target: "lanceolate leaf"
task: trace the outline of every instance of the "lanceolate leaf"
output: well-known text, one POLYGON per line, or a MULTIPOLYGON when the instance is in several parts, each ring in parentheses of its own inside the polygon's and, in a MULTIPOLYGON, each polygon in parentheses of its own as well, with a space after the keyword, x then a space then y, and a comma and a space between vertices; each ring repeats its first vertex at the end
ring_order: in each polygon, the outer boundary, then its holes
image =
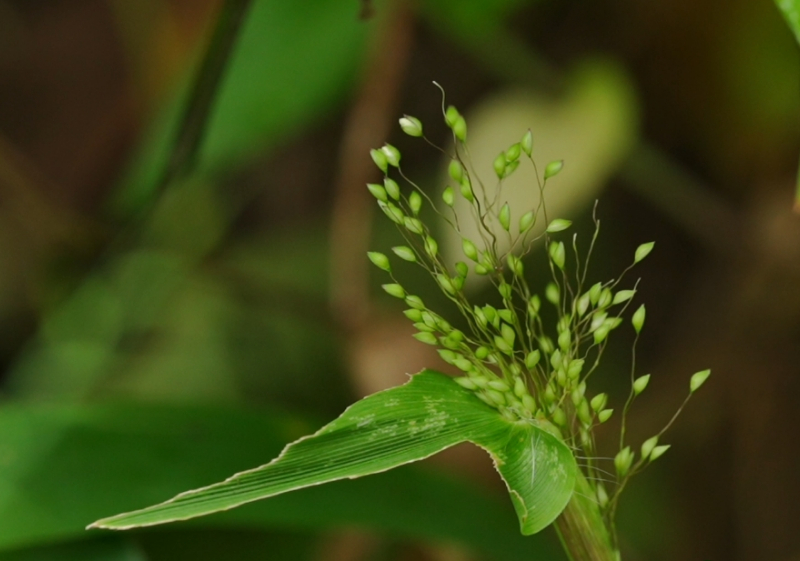
POLYGON ((246 503, 302 488, 346 478, 355 478, 383 471, 428 457, 459 442, 470 441, 488 450, 508 487, 524 534, 536 533, 551 523, 561 512, 571 497, 576 478, 577 466, 570 450, 559 438, 530 422, 510 422, 446 376, 430 371, 423 371, 406 384, 368 397, 347 409, 339 418, 312 435, 287 446, 278 458, 264 466, 237 474, 220 483, 181 494, 161 504, 100 520, 89 527, 125 529, 187 519, 229 509, 246 503))
POLYGON ((800 0, 775 0, 776 5, 782 13, 786 21, 799 44, 800 42, 800 0))

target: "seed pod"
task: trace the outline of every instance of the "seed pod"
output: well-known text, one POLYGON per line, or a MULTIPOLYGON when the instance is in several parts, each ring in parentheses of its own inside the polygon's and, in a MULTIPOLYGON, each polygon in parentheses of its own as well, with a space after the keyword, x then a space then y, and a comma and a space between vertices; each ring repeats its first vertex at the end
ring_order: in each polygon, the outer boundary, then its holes
POLYGON ((444 349, 438 349, 438 353, 445 362, 452 365, 458 359, 463 358, 462 356, 450 350, 444 349))
POLYGON ((690 384, 690 392, 693 393, 703 385, 710 375, 711 371, 708 369, 696 373, 691 377, 690 384))
POLYGON ((548 355, 552 353, 554 349, 553 341, 547 336, 543 336, 538 339, 539 348, 541 349, 542 353, 548 355))
POLYGON ((452 129, 457 139, 462 142, 466 142, 467 134, 467 125, 465 119, 460 115, 454 124, 452 129))
POLYGON ((507 283, 503 280, 501 280, 501 284, 496 288, 502 297, 506 300, 510 300, 513 290, 511 285, 507 283))
POLYGON ((567 418, 565 412, 560 408, 556 408, 552 413, 552 419, 555 424, 560 426, 564 426, 567 422, 567 418))
POLYGON ((644 442, 641 447, 641 456, 646 459, 648 458, 656 446, 658 442, 659 436, 653 436, 644 442))
POLYGON ((590 326, 590 331, 594 331, 604 324, 608 316, 607 312, 595 312, 592 317, 592 320, 590 326))
POLYGON ((488 274, 492 271, 480 263, 475 265, 475 270, 476 274, 481 275, 486 275, 488 274))
POLYGON ((422 320, 424 324, 432 328, 437 328, 437 323, 436 319, 433 314, 429 311, 423 311, 421 314, 422 320))
POLYGON ((451 279, 452 284, 454 288, 457 292, 462 290, 465 283, 465 277, 460 276, 456 276, 451 279))
POLYGON ((590 403, 592 409, 597 412, 603 410, 607 402, 607 394, 601 393, 593 397, 590 403))
POLYGON ((538 295, 533 295, 529 301, 529 313, 534 316, 537 315, 541 307, 541 301, 538 295))
POLYGON ((388 177, 384 178, 384 186, 387 193, 391 198, 395 200, 399 200, 400 196, 400 190, 399 186, 396 181, 388 177))
POLYGON ((562 219, 553 219, 547 227, 546 231, 549 233, 554 233, 562 231, 568 229, 572 224, 570 220, 562 219))
POLYGON ((468 266, 463 261, 459 261, 455 263, 455 268, 458 276, 462 278, 466 278, 468 274, 469 270, 468 266))
POLYGON ((506 399, 504 393, 496 390, 490 389, 486 389, 485 392, 488 397, 496 404, 499 406, 502 406, 506 404, 506 399))
POLYGON ((501 327, 501 335, 506 342, 512 347, 514 346, 515 338, 515 331, 512 327, 507 324, 503 323, 501 327))
POLYGON ((558 174, 562 169, 564 164, 563 160, 559 160, 551 162, 545 167, 544 178, 546 180, 551 178, 558 174))
POLYGON ((501 208, 498 215, 498 219, 500 223, 504 230, 509 231, 510 227, 510 208, 507 202, 501 208))
POLYGON ((598 327, 593 333, 593 339, 595 344, 599 344, 606 340, 610 332, 610 327, 608 324, 604 323, 598 327))
POLYGON ((418 322, 422 321, 422 312, 417 309, 412 308, 404 311, 404 315, 413 322, 418 322))
POLYGON ((585 363, 584 359, 575 359, 569 362, 567 369, 567 373, 569 378, 573 380, 578 379, 581 373, 585 363))
POLYGON ((672 445, 661 445, 655 447, 652 452, 650 456, 650 461, 654 461, 663 455, 672 445))
POLYGON ((454 206, 454 194, 452 186, 447 186, 444 190, 442 194, 442 198, 446 205, 450 207, 454 206))
POLYGON ((577 408, 577 412, 579 420, 586 426, 590 426, 592 423, 592 416, 587 402, 584 398, 579 404, 577 408))
POLYGON ((376 165, 382 172, 386 173, 388 168, 388 161, 385 154, 380 150, 372 149, 370 151, 370 155, 373 161, 376 165))
POLYGON ((612 294, 610 288, 606 288, 601 291, 598 301, 597 307, 602 309, 608 306, 612 301, 612 294))
POLYGON ((571 332, 568 330, 564 330, 559 333, 557 341, 559 348, 565 351, 569 350, 571 343, 571 332))
POLYGON ((488 382, 488 387, 501 392, 510 392, 510 388, 508 384, 504 381, 500 380, 492 380, 488 382))
POLYGON ((432 332, 436 331, 435 327, 430 326, 423 322, 413 323, 413 327, 419 331, 432 332))
POLYGON ((525 359, 525 364, 528 370, 533 370, 538 364, 541 358, 541 354, 539 350, 535 350, 528 353, 525 359))
POLYGON ((513 352, 513 349, 505 339, 500 336, 494 336, 494 343, 496 348, 503 353, 510 356, 513 352))
POLYGON ((643 392, 646 388, 649 382, 650 374, 646 374, 638 378, 634 381, 633 386, 634 395, 638 395, 643 392))
POLYGON ((441 273, 436 273, 435 277, 440 287, 447 293, 451 295, 455 295, 455 289, 449 277, 441 273))
POLYGON ((523 406, 526 410, 532 414, 535 414, 537 410, 536 402, 534 398, 529 395, 524 395, 521 399, 523 406))
POLYGON ((421 310, 425 310, 426 308, 422 300, 418 296, 412 295, 408 295, 405 299, 406 304, 415 309, 421 310))
POLYGON ((490 352, 490 349, 484 346, 479 346, 474 352, 475 356, 480 360, 483 360, 487 358, 490 352))
POLYGON ((424 227, 421 221, 418 219, 410 217, 405 217, 403 223, 404 227, 411 232, 420 235, 424 234, 424 227))
POLYGON ((645 305, 643 303, 636 311, 633 315, 631 321, 634 328, 637 334, 641 332, 645 321, 646 313, 645 305))
POLYGON ((481 389, 486 388, 489 380, 488 378, 482 375, 472 371, 469 375, 471 380, 481 389))
POLYGON ((631 299, 634 295, 636 291, 634 290, 622 290, 613 295, 612 305, 616 305, 627 301, 631 299))
POLYGON ((562 354, 560 350, 555 350, 552 354, 550 358, 550 363, 553 369, 560 369, 563 363, 563 359, 562 354))
POLYGON ((474 195, 471 184, 468 177, 464 175, 464 177, 460 183, 460 191, 463 197, 470 203, 474 202, 474 195))
POLYGON ((453 329, 447 338, 454 342, 454 343, 459 344, 464 340, 464 333, 457 329, 453 329))
POLYGON ((510 324, 514 324, 514 316, 512 311, 508 309, 504 308, 497 311, 499 318, 506 322, 510 324))
POLYGON ((383 290, 390 295, 401 299, 406 297, 405 291, 401 285, 394 283, 390 284, 386 284, 382 285, 383 290))
POLYGON ((535 221, 535 215, 534 211, 529 211, 521 216, 519 223, 519 230, 520 234, 527 232, 533 225, 535 221))
POLYGON ((504 178, 506 178, 510 176, 517 169, 519 165, 519 160, 515 160, 507 164, 504 173, 504 178))
POLYGON ((452 364, 464 372, 468 372, 474 368, 471 362, 464 358, 457 358, 452 364))
POLYGON ((545 296, 548 301, 552 304, 556 306, 560 305, 560 294, 558 286, 551 282, 546 287, 545 292, 545 296))
POLYGON ((653 250, 654 246, 654 242, 650 242, 648 243, 642 244, 636 249, 635 254, 634 263, 638 263, 648 256, 651 251, 653 250))
POLYGON ((394 167, 399 167, 400 160, 401 158, 401 154, 398 149, 390 144, 386 143, 381 149, 381 150, 386 157, 388 164, 394 167))
POLYGON ((425 249, 429 256, 433 259, 435 258, 438 252, 438 244, 435 239, 430 236, 427 236, 424 243, 425 249))
POLYGON ((495 324, 497 316, 497 311, 494 307, 490 305, 485 305, 482 310, 485 317, 487 321, 491 324, 495 324))
POLYGON ((431 345, 437 345, 437 340, 436 336, 432 333, 428 332, 418 332, 412 336, 421 342, 431 345))
POLYGON ((477 248, 473 242, 465 238, 462 241, 462 249, 466 257, 474 261, 478 262, 478 252, 477 248))
POLYGON ((611 417, 613 413, 613 409, 603 409, 605 410, 601 410, 598 414, 598 419, 600 423, 604 423, 605 422, 611 417))
POLYGON ((631 451, 629 446, 627 446, 618 452, 614 459, 614 464, 619 477, 623 477, 628 473, 634 458, 635 453, 631 451))
POLYGON ((596 283, 590 288, 589 293, 591 304, 596 306, 598 304, 601 293, 603 289, 602 283, 596 283))
POLYGON ((409 196, 408 201, 409 207, 415 217, 418 215, 422 206, 422 198, 417 191, 413 191, 409 196))
POLYGON ((389 219, 397 224, 402 224, 405 217, 401 209, 391 203, 386 203, 382 201, 378 201, 378 205, 384 213, 389 219))
POLYGON ((367 187, 370 192, 376 199, 380 201, 387 202, 388 200, 387 193, 383 186, 376 184, 372 184, 368 183, 367 187))
POLYGON ((391 272, 391 268, 389 260, 387 256, 379 252, 368 252, 367 255, 371 262, 377 267, 387 272, 391 272))
POLYGON ((529 129, 522 138, 521 145, 522 150, 527 154, 525 155, 531 156, 532 152, 533 142, 532 133, 529 129))
POLYGON ((519 143, 515 143, 506 150, 505 154, 505 158, 508 163, 514 162, 514 161, 518 160, 521 154, 521 147, 519 143))
POLYGON ((458 377, 454 378, 454 381, 466 389, 470 390, 474 390, 478 389, 474 382, 468 377, 458 377))
POLYGON ((597 484, 596 491, 597 500, 600 507, 603 508, 608 504, 609 498, 607 493, 603 484, 598 482, 597 484))
POLYGON ((408 135, 414 137, 421 137, 423 134, 422 124, 420 120, 414 117, 407 115, 403 115, 405 116, 399 119, 399 123, 402 130, 408 135))
POLYGON ((416 262, 417 260, 416 256, 413 250, 406 246, 397 246, 392 248, 392 250, 397 256, 406 261, 411 262, 416 262))
POLYGON ((565 263, 566 254, 565 247, 563 242, 552 242, 549 249, 549 254, 551 259, 558 269, 563 270, 565 263))
POLYGON ((579 316, 583 316, 586 312, 590 304, 590 300, 588 292, 578 299, 576 308, 579 316))
POLYGON ((505 173, 506 165, 505 155, 502 151, 495 159, 493 163, 494 170, 498 178, 499 179, 503 179, 505 173))

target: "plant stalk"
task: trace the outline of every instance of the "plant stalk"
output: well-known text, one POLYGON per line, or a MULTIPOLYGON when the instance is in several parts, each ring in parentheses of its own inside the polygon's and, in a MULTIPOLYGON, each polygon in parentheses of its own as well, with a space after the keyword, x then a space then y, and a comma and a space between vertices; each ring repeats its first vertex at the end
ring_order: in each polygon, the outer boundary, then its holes
POLYGON ((571 561, 620 561, 620 555, 613 545, 611 536, 598 506, 593 498, 594 494, 585 477, 580 472, 573 496, 566 508, 555 522, 555 527, 565 551, 571 561))

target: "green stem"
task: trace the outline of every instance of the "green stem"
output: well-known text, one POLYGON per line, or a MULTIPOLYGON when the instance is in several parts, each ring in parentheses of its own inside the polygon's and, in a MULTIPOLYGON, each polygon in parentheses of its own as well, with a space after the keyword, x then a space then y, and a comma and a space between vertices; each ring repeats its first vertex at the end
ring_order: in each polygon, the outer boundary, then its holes
POLYGON ((573 496, 566 508, 555 522, 555 527, 565 551, 571 561, 620 561, 619 552, 613 547, 611 537, 599 508, 593 498, 593 493, 587 479, 580 473, 573 496))

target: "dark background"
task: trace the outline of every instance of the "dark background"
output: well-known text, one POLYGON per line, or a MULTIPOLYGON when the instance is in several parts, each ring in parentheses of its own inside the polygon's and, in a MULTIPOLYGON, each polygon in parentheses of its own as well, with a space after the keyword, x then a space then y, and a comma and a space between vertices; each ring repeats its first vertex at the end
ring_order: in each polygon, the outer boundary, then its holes
MULTIPOLYGON (((202 523, 112 536, 81 529, 99 516, 139 507, 270 460, 285 442, 320 426, 360 396, 399 383, 424 366, 442 367, 433 351, 410 338, 411 329, 363 256, 368 249, 387 249, 394 238, 362 185, 379 177, 366 152, 388 139, 402 150, 405 171, 433 190, 442 186, 442 161, 435 151, 401 134, 395 122, 404 112, 419 117, 433 142, 447 144, 435 79, 471 124, 470 138, 508 138, 498 151, 532 127, 537 149, 547 151, 548 137, 565 151, 559 198, 581 234, 588 232, 595 197, 603 225, 593 273, 602 280, 624 269, 638 243, 656 240, 656 250, 638 269, 649 319, 637 352, 639 369, 654 376, 634 411, 632 437, 638 442, 660 429, 680 402, 692 372, 711 367, 714 373, 667 437, 673 449, 634 483, 623 502, 619 525, 626 559, 798 560, 800 382, 800 216, 792 209, 800 139, 800 50, 773 3, 742 0, 594 0, 473 0, 253 2, 221 84, 192 173, 166 183, 162 176, 189 87, 223 4, 212 0, 0 1, 0 559, 232 559, 390 560, 561 559, 551 535, 518 538, 507 500, 485 454, 460 446, 416 470, 377 476, 372 487, 338 486, 202 523)), ((631 338, 619 334, 600 376, 615 400, 624 398, 631 338)), ((408 271, 408 282, 435 303, 432 287, 408 271)))

